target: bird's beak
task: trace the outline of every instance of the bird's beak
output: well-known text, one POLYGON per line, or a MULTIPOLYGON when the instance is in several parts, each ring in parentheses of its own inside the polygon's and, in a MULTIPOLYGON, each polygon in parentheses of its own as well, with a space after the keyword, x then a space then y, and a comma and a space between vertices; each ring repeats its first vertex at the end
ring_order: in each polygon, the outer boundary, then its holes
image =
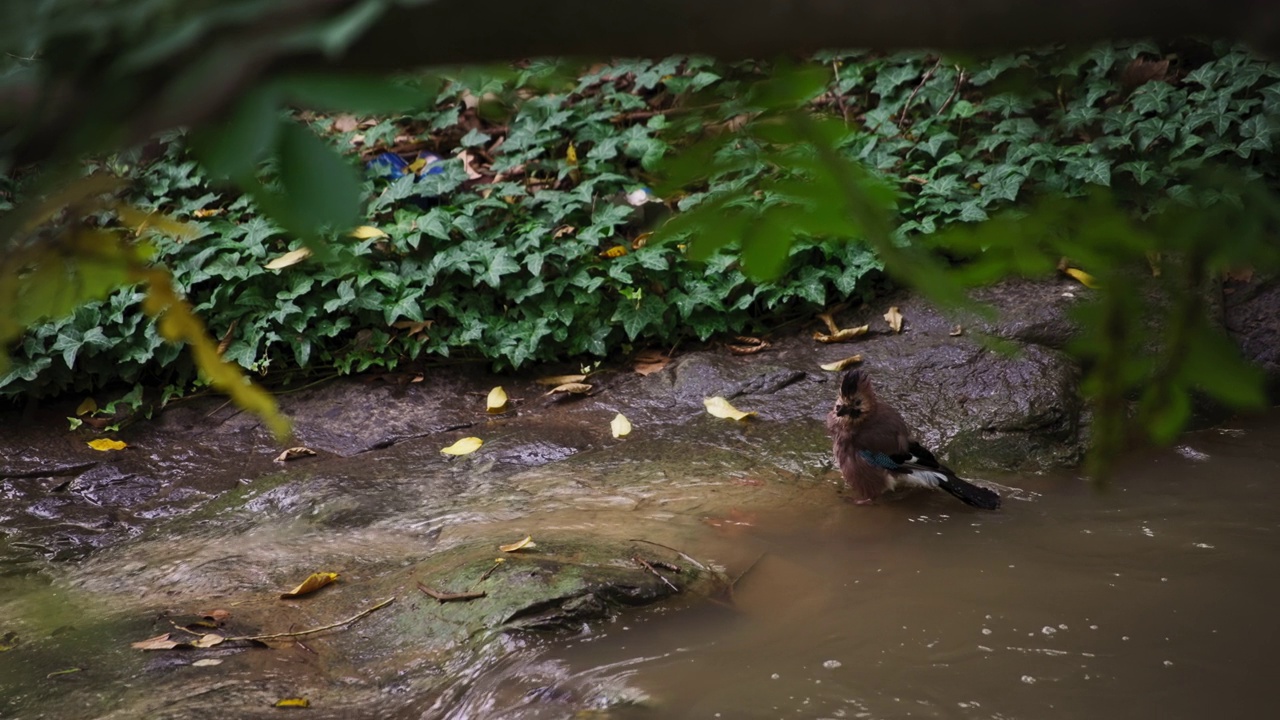
POLYGON ((837 416, 846 416, 855 419, 862 413, 854 406, 847 404, 842 404, 837 407, 836 412, 837 416))

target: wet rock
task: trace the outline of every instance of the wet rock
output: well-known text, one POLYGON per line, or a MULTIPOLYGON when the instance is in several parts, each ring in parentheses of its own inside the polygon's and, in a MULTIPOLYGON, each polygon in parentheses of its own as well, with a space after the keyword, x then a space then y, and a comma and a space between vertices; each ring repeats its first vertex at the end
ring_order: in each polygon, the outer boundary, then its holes
POLYGON ((1267 372, 1272 400, 1280 399, 1280 279, 1272 278, 1263 280, 1251 280, 1247 282, 1229 282, 1224 289, 1224 323, 1229 333, 1239 346, 1245 358, 1267 372))

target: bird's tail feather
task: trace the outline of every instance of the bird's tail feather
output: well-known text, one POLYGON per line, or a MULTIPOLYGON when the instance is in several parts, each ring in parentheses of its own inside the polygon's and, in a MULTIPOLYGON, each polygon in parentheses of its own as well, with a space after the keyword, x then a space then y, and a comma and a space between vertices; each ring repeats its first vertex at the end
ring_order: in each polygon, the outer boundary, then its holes
POLYGON ((1001 497, 993 491, 973 484, 953 475, 939 483, 939 487, 963 502, 971 506, 987 510, 994 510, 999 508, 1001 504, 1001 497))

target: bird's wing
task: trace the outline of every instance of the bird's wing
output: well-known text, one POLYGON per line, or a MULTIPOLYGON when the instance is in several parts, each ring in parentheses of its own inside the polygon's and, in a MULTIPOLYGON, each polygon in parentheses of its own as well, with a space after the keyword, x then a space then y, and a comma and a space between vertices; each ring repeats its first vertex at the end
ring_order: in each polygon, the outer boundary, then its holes
POLYGON ((862 459, 871 465, 888 472, 899 480, 914 485, 936 488, 955 475, 948 469, 939 464, 932 454, 916 443, 912 443, 908 452, 890 455, 882 452, 875 452, 864 450, 859 453, 862 459))

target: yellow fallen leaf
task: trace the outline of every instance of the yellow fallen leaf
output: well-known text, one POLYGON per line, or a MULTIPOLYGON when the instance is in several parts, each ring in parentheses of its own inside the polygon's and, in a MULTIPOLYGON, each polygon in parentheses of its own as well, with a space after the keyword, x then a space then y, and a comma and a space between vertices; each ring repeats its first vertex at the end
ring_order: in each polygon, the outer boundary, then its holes
POLYGON ((627 255, 627 248, 622 245, 616 245, 599 253, 600 257, 612 259, 627 255))
POLYGON ((492 413, 501 413, 505 412, 508 401, 508 397, 504 390, 501 386, 497 386, 490 391, 487 398, 487 412, 492 413))
POLYGON ((579 394, 589 394, 593 386, 589 384, 571 382, 563 384, 553 388, 544 395, 548 395, 560 393, 579 394))
POLYGON ((75 412, 76 416, 82 416, 97 411, 98 407, 95 400, 91 397, 87 397, 77 408, 75 412))
POLYGON ((513 543, 502 545, 498 548, 503 552, 509 553, 518 551, 524 548, 531 548, 536 546, 531 536, 527 536, 523 539, 513 543))
POLYGON ((1091 274, 1076 268, 1068 267, 1062 270, 1068 275, 1075 279, 1083 285, 1091 289, 1098 289, 1098 284, 1091 274))
POLYGON ((195 648, 207 648, 216 646, 222 643, 226 638, 222 636, 214 633, 208 633, 200 636, 198 639, 191 643, 195 648))
POLYGON ((301 446, 286 449, 277 456, 273 461, 281 463, 299 458, 299 457, 314 456, 317 454, 313 449, 301 446))
POLYGON ((318 572, 311 575, 291 591, 281 594, 281 599, 286 599, 293 598, 312 593, 333 582, 340 576, 336 573, 330 572, 318 572))
POLYGON ((827 343, 847 342, 867 333, 869 330, 869 325, 864 325, 858 327, 842 329, 830 334, 824 334, 816 331, 812 337, 820 342, 827 343))
POLYGON ((613 437, 620 438, 629 434, 633 427, 626 417, 619 412, 611 422, 611 429, 613 437))
POLYGON ((203 667, 214 666, 222 664, 223 660, 216 658, 203 658, 192 663, 192 667, 203 667))
POLYGON ((300 263, 311 255, 310 249, 304 247, 286 253, 269 262, 263 266, 267 269, 275 270, 285 268, 300 263))
POLYGON ((568 165, 575 166, 578 164, 578 159, 575 144, 570 141, 566 154, 566 161, 568 165))
POLYGON ((704 405, 709 413, 714 416, 720 418, 731 419, 740 421, 758 414, 754 411, 748 412, 741 411, 732 406, 725 398, 718 396, 704 399, 704 405))
POLYGON ((833 362, 820 365, 821 369, 833 372, 839 372, 851 366, 862 362, 863 358, 861 354, 856 354, 833 362))
POLYGON ((547 386, 559 386, 568 383, 576 383, 586 379, 586 375, 576 374, 578 375, 563 375, 542 377, 535 380, 536 384, 547 386))
POLYGON ((480 438, 474 437, 467 437, 459 440, 453 444, 440 451, 445 454, 459 456, 466 455, 474 452, 482 446, 483 442, 480 438))
POLYGON ((274 707, 281 708, 309 708, 309 701, 307 698, 295 697, 293 698, 284 698, 277 701, 274 705, 274 707))
POLYGON ((124 449, 128 445, 121 441, 103 438, 99 438, 88 442, 87 445, 91 448, 98 451, 111 451, 124 449))
POLYGON ((903 318, 897 306, 892 306, 883 316, 894 333, 900 333, 902 328, 903 318))
POLYGON ((349 235, 354 238, 361 239, 366 239, 385 238, 389 237, 387 233, 376 227, 372 226, 361 226, 354 229, 349 235))

